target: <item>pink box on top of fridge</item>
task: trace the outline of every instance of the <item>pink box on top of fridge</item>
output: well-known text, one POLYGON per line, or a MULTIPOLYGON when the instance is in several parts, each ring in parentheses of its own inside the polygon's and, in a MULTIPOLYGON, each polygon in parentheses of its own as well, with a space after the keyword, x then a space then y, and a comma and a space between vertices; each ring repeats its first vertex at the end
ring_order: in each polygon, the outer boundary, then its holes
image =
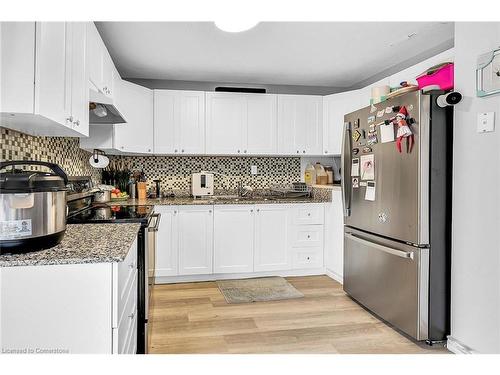
POLYGON ((450 62, 446 62, 432 67, 428 69, 420 75, 416 77, 419 89, 429 90, 431 89, 444 90, 446 91, 452 89, 454 86, 454 64, 450 62))

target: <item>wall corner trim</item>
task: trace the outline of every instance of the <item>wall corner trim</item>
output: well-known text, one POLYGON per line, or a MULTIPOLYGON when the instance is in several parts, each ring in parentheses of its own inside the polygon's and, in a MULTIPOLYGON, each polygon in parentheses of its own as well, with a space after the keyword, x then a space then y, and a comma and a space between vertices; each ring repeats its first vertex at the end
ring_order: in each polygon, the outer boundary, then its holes
POLYGON ((446 346, 448 350, 455 354, 476 354, 477 352, 468 347, 454 338, 450 335, 447 338, 447 342, 446 346))

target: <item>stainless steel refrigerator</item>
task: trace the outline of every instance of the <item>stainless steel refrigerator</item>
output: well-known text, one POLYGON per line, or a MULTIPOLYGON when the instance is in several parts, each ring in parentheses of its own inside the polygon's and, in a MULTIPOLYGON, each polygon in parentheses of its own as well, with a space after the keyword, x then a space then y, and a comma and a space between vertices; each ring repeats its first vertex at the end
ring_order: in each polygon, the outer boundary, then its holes
POLYGON ((342 161, 342 182, 344 214, 344 291, 354 299, 394 327, 417 340, 426 340, 430 343, 444 340, 449 332, 451 219, 451 177, 453 114, 451 108, 441 108, 436 105, 436 95, 424 95, 418 90, 345 115, 342 161), (407 111, 407 118, 415 141, 412 150, 407 150, 406 139, 402 139, 402 153, 397 150, 395 138, 392 142, 391 135, 396 138, 397 125, 392 122, 403 105, 407 111))

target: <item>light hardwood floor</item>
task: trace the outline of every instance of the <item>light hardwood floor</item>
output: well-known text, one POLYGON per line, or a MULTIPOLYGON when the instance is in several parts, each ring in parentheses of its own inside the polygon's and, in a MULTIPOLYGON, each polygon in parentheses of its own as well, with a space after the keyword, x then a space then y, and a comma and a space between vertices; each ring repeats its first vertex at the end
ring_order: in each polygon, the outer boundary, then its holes
POLYGON ((416 344, 384 324, 345 295, 340 284, 326 276, 311 276, 307 277, 288 277, 288 281, 304 294, 304 298, 279 301, 242 304, 227 304, 214 282, 186 283, 154 286, 150 326, 150 353, 410 353, 448 353, 443 347, 428 347, 416 344))

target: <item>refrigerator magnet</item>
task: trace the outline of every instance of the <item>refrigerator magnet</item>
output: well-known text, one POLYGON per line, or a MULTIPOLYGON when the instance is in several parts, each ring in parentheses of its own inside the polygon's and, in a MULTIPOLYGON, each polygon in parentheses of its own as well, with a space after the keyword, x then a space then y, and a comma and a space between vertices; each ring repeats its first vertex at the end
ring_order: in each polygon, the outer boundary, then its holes
POLYGON ((387 108, 386 106, 385 113, 388 114, 393 112, 393 107, 389 106, 387 108))
POLYGON ((353 155, 357 155, 359 152, 359 148, 353 148, 352 151, 353 155))
POLYGON ((375 116, 372 115, 368 117, 367 122, 369 124, 374 122, 375 120, 375 116))
POLYGON ((359 178, 357 177, 353 177, 352 180, 352 188, 359 188, 359 178))
POLYGON ((372 145, 378 143, 377 134, 375 133, 371 134, 370 134, 367 141, 367 145, 372 145))
POLYGON ((383 117, 385 113, 385 110, 383 109, 377 112, 377 118, 383 117))
POLYGON ((364 147, 363 149, 363 153, 370 153, 372 152, 372 148, 370 147, 364 147))
POLYGON ((366 187, 367 186, 367 182, 365 181, 360 181, 359 184, 360 187, 366 187))
POLYGON ((376 185, 375 181, 367 181, 367 184, 365 192, 365 200, 370 201, 375 201, 375 194, 376 190, 375 189, 376 185))
POLYGON ((351 171, 351 175, 352 177, 356 177, 359 176, 359 158, 353 158, 352 160, 351 171))
POLYGON ((355 130, 352 134, 352 137, 355 142, 356 142, 360 139, 361 135, 360 131, 359 130, 355 130))

